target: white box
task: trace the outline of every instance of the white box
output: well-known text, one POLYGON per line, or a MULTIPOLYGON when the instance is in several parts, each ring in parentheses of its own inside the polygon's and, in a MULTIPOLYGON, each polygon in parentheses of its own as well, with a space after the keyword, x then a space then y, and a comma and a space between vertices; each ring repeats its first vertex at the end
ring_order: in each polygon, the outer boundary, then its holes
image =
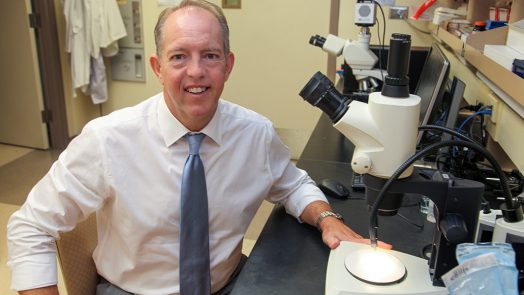
POLYGON ((524 53, 524 20, 520 20, 520 21, 510 24, 509 27, 507 38, 506 45, 510 46, 514 49, 522 53, 524 53))
POLYGON ((510 71, 512 70, 512 66, 514 59, 524 59, 524 54, 520 52, 515 50, 511 47, 506 45, 485 45, 484 50, 484 55, 488 57, 510 71))
POLYGON ((499 21, 509 21, 510 11, 510 9, 508 8, 490 7, 489 18, 490 20, 499 21))

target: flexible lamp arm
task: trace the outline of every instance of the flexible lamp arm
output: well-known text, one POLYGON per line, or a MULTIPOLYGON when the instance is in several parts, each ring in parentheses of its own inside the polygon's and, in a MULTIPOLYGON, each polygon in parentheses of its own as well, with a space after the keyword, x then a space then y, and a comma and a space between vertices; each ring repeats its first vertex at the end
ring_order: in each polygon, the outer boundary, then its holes
POLYGON ((518 207, 518 200, 512 196, 511 190, 507 181, 507 179, 501 167, 498 163, 486 149, 470 138, 454 130, 445 127, 434 125, 422 125, 417 129, 421 130, 436 130, 451 134, 464 140, 473 143, 477 144, 477 146, 483 149, 488 155, 486 157, 495 170, 501 181, 502 190, 504 191, 504 196, 506 204, 508 207, 508 209, 514 209, 518 207))
POLYGON ((424 148, 412 156, 401 165, 386 182, 377 196, 371 210, 370 215, 369 234, 372 247, 376 247, 378 238, 378 224, 377 220, 379 206, 389 188, 396 179, 417 160, 433 151, 443 147, 456 146, 468 147, 482 154, 488 160, 495 170, 500 179, 502 187, 505 193, 505 203, 502 209, 504 219, 508 222, 517 222, 523 219, 522 205, 513 197, 506 178, 500 166, 490 153, 483 147, 465 136, 453 130, 439 126, 426 125, 418 127, 421 130, 439 130, 454 135, 468 141, 458 140, 451 140, 435 143, 424 148))

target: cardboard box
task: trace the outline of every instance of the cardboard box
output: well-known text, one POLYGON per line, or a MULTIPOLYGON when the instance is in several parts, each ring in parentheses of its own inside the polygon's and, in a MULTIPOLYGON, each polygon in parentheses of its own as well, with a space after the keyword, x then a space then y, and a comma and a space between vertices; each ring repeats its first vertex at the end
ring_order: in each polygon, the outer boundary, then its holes
POLYGON ((490 20, 499 21, 504 21, 508 22, 509 21, 510 13, 510 9, 508 8, 490 7, 489 18, 490 20))
POLYGON ((463 53, 464 43, 460 38, 461 32, 458 30, 453 31, 455 32, 450 32, 446 30, 446 28, 448 24, 448 22, 444 22, 442 27, 441 25, 436 28, 435 36, 443 42, 447 44, 453 51, 460 55, 464 54, 463 53))
POLYGON ((506 38, 508 34, 509 27, 502 27, 499 28, 477 33, 478 34, 471 35, 465 45, 464 54, 465 59, 497 86, 505 92, 517 103, 524 107, 524 79, 523 79, 514 73, 506 69, 483 54, 484 46, 487 44, 498 45, 506 45, 506 38))

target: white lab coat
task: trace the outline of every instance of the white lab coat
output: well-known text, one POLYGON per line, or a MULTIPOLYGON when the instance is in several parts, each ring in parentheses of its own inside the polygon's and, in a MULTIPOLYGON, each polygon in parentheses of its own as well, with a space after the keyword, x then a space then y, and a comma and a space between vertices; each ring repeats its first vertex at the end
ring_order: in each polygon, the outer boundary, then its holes
POLYGON ((127 35, 126 31, 116 0, 62 0, 66 24, 66 49, 71 55, 71 70, 73 85, 73 97, 76 93, 76 89, 80 88, 83 92, 87 94, 91 93, 93 103, 101 103, 107 101, 107 87, 105 75, 105 68, 101 56, 101 50, 105 49, 103 52, 105 56, 110 56, 118 53, 117 40, 127 35))

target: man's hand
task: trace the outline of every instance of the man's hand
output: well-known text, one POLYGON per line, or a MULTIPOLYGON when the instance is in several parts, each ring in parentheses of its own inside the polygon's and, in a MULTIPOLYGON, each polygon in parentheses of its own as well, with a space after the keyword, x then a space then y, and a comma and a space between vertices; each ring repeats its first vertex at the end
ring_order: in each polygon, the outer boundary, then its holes
POLYGON ((51 286, 33 289, 21 291, 17 292, 21 295, 59 295, 58 289, 56 285, 52 286, 51 286))
MULTIPOLYGON (((346 241, 370 244, 370 240, 364 238, 360 235, 355 232, 342 222, 342 221, 332 217, 325 217, 320 224, 320 229, 322 233, 322 238, 325 244, 332 249, 334 249, 338 247, 341 241, 346 241)), ((378 242, 377 246, 386 249, 391 249, 392 245, 379 241, 378 242)))
MULTIPOLYGON (((341 241, 359 242, 360 243, 370 244, 370 240, 362 237, 351 229, 340 220, 334 217, 328 216, 321 221, 319 225, 322 235, 323 242, 332 249, 337 248, 341 241)), ((331 207, 328 203, 321 201, 315 201, 306 207, 300 217, 301 220, 311 225, 316 226, 316 221, 322 211, 332 211, 331 207)), ((385 249, 392 249, 391 245, 379 241, 378 246, 385 249)))

